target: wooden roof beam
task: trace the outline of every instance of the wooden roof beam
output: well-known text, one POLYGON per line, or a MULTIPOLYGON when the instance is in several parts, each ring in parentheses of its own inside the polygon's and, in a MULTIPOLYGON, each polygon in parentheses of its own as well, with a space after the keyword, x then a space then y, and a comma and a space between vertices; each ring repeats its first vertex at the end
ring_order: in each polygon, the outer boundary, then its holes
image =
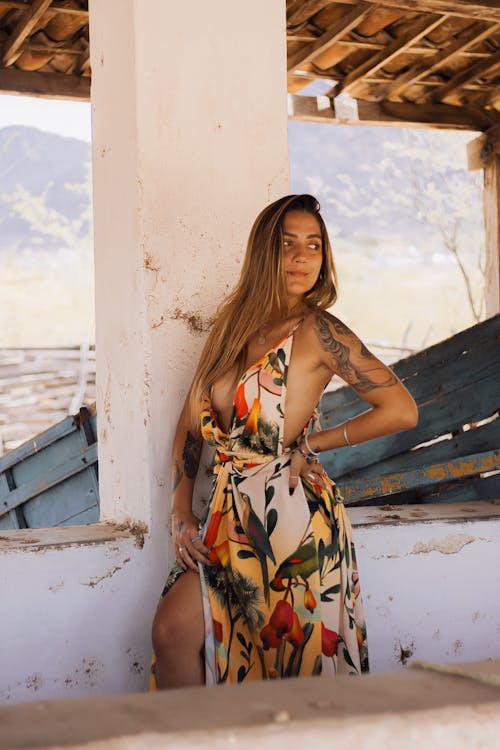
POLYGON ((500 85, 496 85, 481 99, 479 104, 484 107, 489 106, 495 106, 500 100, 500 85))
POLYGON ((458 129, 478 131, 486 130, 500 122, 500 113, 492 110, 482 110, 472 107, 459 107, 443 104, 416 105, 407 103, 381 102, 370 102, 362 100, 354 100, 357 110, 357 114, 345 113, 335 107, 335 101, 325 96, 314 97, 298 95, 288 95, 289 111, 289 118, 293 120, 327 123, 355 125, 374 125, 447 129, 458 129))
POLYGON ((500 125, 496 125, 489 129, 472 141, 467 143, 467 148, 468 170, 474 170, 483 169, 491 162, 495 155, 500 156, 500 125))
MULTIPOLYGON (((395 8, 408 11, 413 13, 418 12, 437 13, 473 19, 480 21, 500 22, 500 5, 498 0, 365 0, 374 6, 395 8)), ((345 4, 354 4, 357 0, 341 0, 345 4)))
POLYGON ((0 69, 0 93, 37 96, 45 98, 53 98, 80 101, 90 101, 90 78, 56 73, 27 72, 11 68, 9 69, 0 69))
MULTIPOLYGON (((64 0, 53 0, 53 2, 50 11, 54 11, 66 15, 75 15, 89 18, 89 11, 84 9, 77 9, 70 7, 66 7, 64 4, 64 0)), ((0 10, 5 8, 10 9, 25 10, 30 6, 20 0, 0 0, 0 10)))
POLYGON ((10 66, 17 58, 22 44, 32 31, 40 19, 45 13, 51 4, 52 0, 34 0, 31 5, 26 6, 26 11, 20 19, 4 46, 2 53, 1 64, 5 67, 10 66))
POLYGON ((500 30, 500 23, 492 25, 487 23, 479 23, 467 29, 455 39, 452 39, 448 45, 431 59, 426 59, 424 63, 418 62, 412 66, 405 72, 384 87, 380 94, 381 99, 389 98, 397 95, 410 86, 429 76, 443 65, 492 34, 500 30))
POLYGON ((372 10, 372 4, 365 2, 356 4, 352 10, 346 13, 344 17, 325 32, 313 43, 303 50, 299 50, 289 58, 287 67, 288 72, 292 72, 301 66, 311 61, 320 54, 335 43, 338 39, 360 23, 363 18, 372 10))
POLYGON ((405 51, 415 43, 442 23, 446 18, 446 16, 438 15, 426 15, 413 23, 404 34, 379 52, 371 57, 349 73, 340 83, 338 88, 338 92, 347 92, 352 93, 362 83, 364 78, 377 71, 395 57, 405 51))
POLYGON ((435 103, 441 102, 445 98, 459 89, 465 84, 476 79, 479 76, 499 64, 500 64, 500 50, 487 58, 480 60, 476 63, 453 76, 449 81, 441 86, 438 91, 434 92, 430 97, 426 95, 425 101, 429 100, 435 103))

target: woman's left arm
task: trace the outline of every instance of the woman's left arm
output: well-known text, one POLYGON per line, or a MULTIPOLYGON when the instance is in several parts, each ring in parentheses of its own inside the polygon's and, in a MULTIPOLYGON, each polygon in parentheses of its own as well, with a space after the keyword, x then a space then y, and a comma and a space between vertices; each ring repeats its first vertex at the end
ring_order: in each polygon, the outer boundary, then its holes
POLYGON ((337 374, 356 391, 372 408, 340 425, 309 436, 308 443, 313 450, 322 451, 360 443, 375 438, 412 428, 418 423, 418 408, 412 396, 401 382, 388 367, 372 354, 354 333, 337 318, 325 312, 317 312, 314 324, 314 330, 322 362, 332 375, 337 374))

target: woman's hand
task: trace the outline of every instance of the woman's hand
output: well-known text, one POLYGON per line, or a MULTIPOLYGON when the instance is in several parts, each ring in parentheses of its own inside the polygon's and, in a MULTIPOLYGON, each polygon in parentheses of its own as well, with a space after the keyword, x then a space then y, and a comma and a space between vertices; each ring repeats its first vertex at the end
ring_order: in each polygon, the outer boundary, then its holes
POLYGON ((302 449, 302 453, 298 448, 292 451, 291 457, 289 483, 289 491, 292 496, 299 482, 299 478, 303 478, 310 482, 324 486, 323 477, 324 473, 324 469, 318 459, 312 456, 308 459, 303 453, 309 453, 301 441, 298 446, 302 449))
POLYGON ((172 515, 172 535, 174 544, 176 559, 180 566, 185 570, 191 569, 198 574, 197 561, 203 564, 208 564, 208 560, 206 556, 208 553, 208 548, 203 544, 199 529, 199 519, 191 512, 174 512, 172 515))

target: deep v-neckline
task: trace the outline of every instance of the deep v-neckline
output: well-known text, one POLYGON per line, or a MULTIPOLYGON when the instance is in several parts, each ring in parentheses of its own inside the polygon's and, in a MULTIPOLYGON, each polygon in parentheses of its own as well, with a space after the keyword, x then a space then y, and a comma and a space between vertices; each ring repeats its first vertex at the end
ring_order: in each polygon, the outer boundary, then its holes
MULTIPOLYGON (((227 431, 221 427, 218 415, 213 407, 212 396, 209 397, 211 415, 217 428, 224 437, 230 437, 234 422, 235 403, 238 389, 241 385, 248 377, 250 372, 254 370, 259 364, 264 362, 269 355, 283 345, 289 338, 293 336, 296 331, 306 319, 307 315, 304 315, 291 329, 287 334, 286 334, 251 364, 246 368, 236 385, 232 399, 232 408, 227 431)), ((291 358, 291 350, 290 355, 291 358)))

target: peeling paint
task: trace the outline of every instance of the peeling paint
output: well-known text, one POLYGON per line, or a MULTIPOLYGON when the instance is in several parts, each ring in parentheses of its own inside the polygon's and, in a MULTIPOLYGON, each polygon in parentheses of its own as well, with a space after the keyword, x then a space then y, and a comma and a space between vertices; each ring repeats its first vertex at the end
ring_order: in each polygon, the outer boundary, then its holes
MULTIPOLYGON (((180 320, 186 323, 187 327, 192 333, 201 334, 209 330, 213 323, 213 318, 211 317, 204 319, 202 317, 199 313, 184 311, 179 308, 176 308, 172 311, 167 311, 166 316, 172 320, 180 320)), ((163 314, 161 317, 161 322, 165 321, 163 314)))
POLYGON ((434 551, 444 554, 454 554, 460 551, 465 546, 475 541, 476 538, 468 534, 450 534, 441 539, 432 539, 425 543, 420 542, 416 542, 414 546, 411 554, 425 554, 434 551))
POLYGON ((92 578, 87 582, 82 582, 81 585, 88 586, 93 588, 105 579, 110 578, 117 572, 121 570, 123 566, 115 566, 114 568, 101 576, 92 578))
POLYGON ((149 532, 148 526, 144 523, 129 519, 120 524, 116 524, 111 522, 108 524, 118 531, 125 531, 135 536, 136 540, 135 545, 138 549, 142 549, 144 547, 145 535, 149 532))
POLYGON ((411 641, 408 645, 404 646, 399 641, 399 645, 396 644, 395 652, 397 661, 404 665, 406 664, 408 660, 412 657, 414 653, 415 647, 414 641, 411 641))
POLYGON ((44 679, 42 674, 37 672, 30 675, 25 679, 25 684, 27 689, 35 691, 35 692, 42 687, 44 683, 44 679))
POLYGON ((48 587, 48 590, 52 592, 54 592, 58 591, 64 587, 64 581, 62 580, 53 585, 48 587))
POLYGON ((144 269, 154 272, 160 272, 160 266, 158 262, 149 252, 144 252, 144 269))
POLYGON ((108 367, 108 374, 105 391, 105 394, 103 402, 103 408, 107 423, 111 426, 111 394, 110 396, 111 388, 111 372, 108 367))
POLYGON ((478 611, 476 611, 472 614, 471 618, 473 623, 477 623, 482 621, 486 618, 486 614, 478 611))

